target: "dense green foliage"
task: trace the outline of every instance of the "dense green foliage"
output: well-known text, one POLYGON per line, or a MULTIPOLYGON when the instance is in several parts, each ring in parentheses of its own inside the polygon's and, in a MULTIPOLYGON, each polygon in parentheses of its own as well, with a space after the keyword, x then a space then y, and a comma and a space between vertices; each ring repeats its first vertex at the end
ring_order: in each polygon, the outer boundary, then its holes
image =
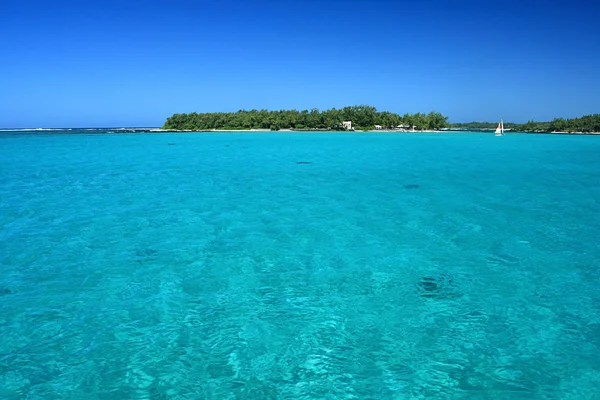
POLYGON ((525 124, 519 125, 516 128, 521 131, 532 132, 581 132, 585 133, 594 132, 600 132, 600 114, 595 114, 591 115, 588 115, 578 118, 567 119, 557 118, 549 122, 540 122, 530 121, 525 124))
POLYGON ((428 129, 438 129, 447 126, 447 117, 437 112, 426 114, 421 113, 400 115, 386 111, 380 112, 374 107, 362 105, 321 111, 317 109, 300 111, 294 110, 282 110, 278 111, 258 110, 232 112, 228 113, 201 113, 175 114, 167 119, 162 128, 168 130, 257 129, 269 129, 273 130, 286 129, 306 129, 343 130, 342 121, 351 121, 354 129, 374 129, 377 124, 384 129, 394 128, 399 126, 412 127, 419 130, 428 129))
MULTIPOLYGON (((528 132, 581 132, 585 133, 594 132, 600 132, 600 114, 594 114, 576 118, 569 119, 557 118, 548 122, 537 122, 532 120, 524 124, 504 123, 505 129, 510 129, 515 131, 528 132)), ((449 126, 455 129, 496 129, 498 122, 471 122, 469 123, 454 123, 449 126)))

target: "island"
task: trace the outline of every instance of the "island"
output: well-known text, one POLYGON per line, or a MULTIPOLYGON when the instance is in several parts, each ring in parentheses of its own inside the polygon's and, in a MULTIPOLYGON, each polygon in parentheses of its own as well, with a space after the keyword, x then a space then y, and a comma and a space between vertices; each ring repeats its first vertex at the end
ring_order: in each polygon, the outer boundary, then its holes
MULTIPOLYGON (((387 111, 378 111, 375 107, 366 105, 344 107, 340 109, 319 110, 315 108, 308 110, 240 110, 236 112, 178 113, 168 118, 160 130, 167 131, 237 131, 268 130, 277 131, 281 130, 304 131, 379 131, 417 132, 430 131, 488 131, 497 129, 498 122, 448 123, 448 117, 434 111, 427 113, 406 113, 402 115, 387 111)), ((600 113, 570 119, 556 118, 548 122, 538 122, 531 120, 523 124, 505 122, 504 127, 507 131, 531 133, 600 133, 600 113)))
POLYGON ((386 111, 379 112, 375 107, 364 105, 346 107, 339 109, 334 108, 321 111, 315 108, 311 110, 280 110, 276 111, 264 110, 240 110, 236 112, 192 113, 175 114, 167 119, 162 128, 164 130, 194 131, 217 130, 251 130, 256 129, 277 131, 285 129, 292 130, 329 130, 333 131, 362 130, 400 130, 407 131, 438 130, 448 126, 448 117, 434 111, 427 114, 421 113, 411 114, 407 113, 402 116, 398 114, 386 111))
MULTIPOLYGON (((539 122, 531 120, 524 124, 520 124, 505 122, 504 127, 506 130, 530 133, 565 133, 569 134, 584 133, 600 133, 600 114, 584 115, 579 118, 572 118, 568 119, 562 118, 556 118, 548 122, 539 122)), ((448 130, 456 130, 479 131, 492 130, 496 129, 498 122, 470 122, 468 123, 455 123, 449 124, 448 130)))

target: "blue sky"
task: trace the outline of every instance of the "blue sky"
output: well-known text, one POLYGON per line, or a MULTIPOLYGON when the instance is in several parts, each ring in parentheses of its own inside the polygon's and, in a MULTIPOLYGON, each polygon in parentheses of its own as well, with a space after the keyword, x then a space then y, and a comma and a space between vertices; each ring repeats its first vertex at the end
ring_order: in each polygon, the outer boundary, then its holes
POLYGON ((182 1, 49 1, 3 0, 0 10, 0 127, 159 126, 174 112, 236 111, 240 109, 325 109, 366 103, 395 113, 440 111, 454 122, 479 120, 524 122, 529 119, 546 120, 600 112, 600 2, 549 0, 496 1, 492 0, 376 0, 182 1))

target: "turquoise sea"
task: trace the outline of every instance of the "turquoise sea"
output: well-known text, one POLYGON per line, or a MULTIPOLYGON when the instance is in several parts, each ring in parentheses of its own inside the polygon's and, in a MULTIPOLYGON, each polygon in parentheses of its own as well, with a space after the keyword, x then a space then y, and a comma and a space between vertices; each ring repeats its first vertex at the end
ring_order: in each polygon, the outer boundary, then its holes
POLYGON ((600 399, 600 136, 510 134, 500 139, 489 134, 273 133, 123 134, 76 130, 65 132, 0 132, 0 399, 600 399))

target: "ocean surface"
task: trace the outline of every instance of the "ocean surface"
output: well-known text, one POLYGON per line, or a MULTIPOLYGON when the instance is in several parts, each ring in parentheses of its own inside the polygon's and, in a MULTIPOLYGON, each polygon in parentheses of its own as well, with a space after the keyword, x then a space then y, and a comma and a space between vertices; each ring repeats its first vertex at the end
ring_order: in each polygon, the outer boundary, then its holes
POLYGON ((600 136, 510 134, 499 139, 491 134, 273 133, 129 134, 74 130, 70 131, 0 132, 0 399, 600 399, 600 136))

